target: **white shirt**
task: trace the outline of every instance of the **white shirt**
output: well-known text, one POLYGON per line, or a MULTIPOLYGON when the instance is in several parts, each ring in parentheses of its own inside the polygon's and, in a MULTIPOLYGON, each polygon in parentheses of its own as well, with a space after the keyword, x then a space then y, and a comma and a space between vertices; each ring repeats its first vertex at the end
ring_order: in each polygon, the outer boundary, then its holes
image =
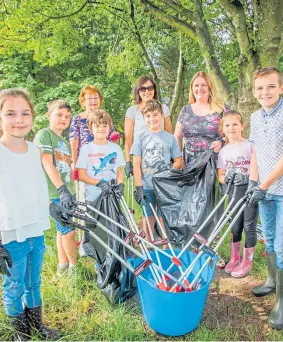
MULTIPOLYGON (((133 136, 134 140, 142 133, 148 130, 146 124, 144 120, 144 118, 137 105, 133 105, 127 109, 126 116, 128 118, 132 119, 134 122, 134 129, 133 136)), ((164 104, 163 103, 162 107, 164 115, 164 119, 171 115, 170 114, 169 108, 164 104)), ((163 126, 164 128, 164 124, 163 122, 163 126)))
POLYGON ((0 143, 0 229, 2 244, 6 244, 12 241, 22 242, 31 237, 43 236, 43 232, 50 227, 49 212, 48 189, 41 162, 40 152, 37 146, 33 143, 27 142, 29 150, 25 153, 16 153, 11 151, 0 143))
MULTIPOLYGON (((82 147, 80 151, 78 160, 75 168, 82 169, 86 169, 88 176, 94 179, 109 181, 113 179, 116 180, 117 168, 125 165, 125 162, 122 151, 119 145, 109 142, 104 145, 97 145, 93 142, 90 142, 82 147)), ((89 201, 93 201, 99 196, 101 192, 100 188, 94 185, 86 184, 85 187, 85 199, 89 201)))

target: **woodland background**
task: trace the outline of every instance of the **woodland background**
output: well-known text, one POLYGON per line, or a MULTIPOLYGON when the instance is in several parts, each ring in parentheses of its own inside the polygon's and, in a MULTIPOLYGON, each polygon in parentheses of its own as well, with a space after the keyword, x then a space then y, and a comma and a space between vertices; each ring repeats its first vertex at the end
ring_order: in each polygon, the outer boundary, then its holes
POLYGON ((283 0, 114 0, 71 0, 2 0, 0 4, 0 88, 13 87, 23 87, 29 90, 36 105, 35 132, 47 124, 45 114, 48 101, 59 98, 65 98, 71 103, 74 114, 81 111, 78 101, 80 89, 86 84, 95 84, 102 92, 105 97, 104 107, 112 116, 119 131, 123 132, 123 119, 127 108, 131 103, 131 90, 137 78, 142 74, 151 74, 157 82, 161 100, 170 106, 173 122, 175 122, 180 109, 188 100, 188 85, 193 73, 202 70, 208 71, 214 76, 220 93, 233 108, 241 111, 247 119, 251 113, 257 106, 252 95, 252 76, 255 68, 273 65, 283 71, 283 0))

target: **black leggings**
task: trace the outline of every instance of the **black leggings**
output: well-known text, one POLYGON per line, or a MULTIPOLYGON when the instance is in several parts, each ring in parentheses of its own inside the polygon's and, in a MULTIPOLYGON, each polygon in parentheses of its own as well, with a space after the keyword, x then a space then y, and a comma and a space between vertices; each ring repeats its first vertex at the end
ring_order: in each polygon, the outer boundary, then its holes
MULTIPOLYGON (((251 205, 246 207, 240 216, 235 223, 232 228, 232 242, 237 242, 241 241, 243 229, 245 232, 246 239, 245 244, 245 248, 250 248, 255 246, 257 241, 257 229, 258 209, 258 205, 251 205)), ((247 185, 242 186, 239 186, 238 185, 233 207, 244 195, 247 189, 247 185)), ((229 201, 231 200, 233 192, 234 192, 234 188, 232 187, 229 193, 229 201)), ((233 215, 234 218, 241 207, 241 206, 240 206, 233 215)))

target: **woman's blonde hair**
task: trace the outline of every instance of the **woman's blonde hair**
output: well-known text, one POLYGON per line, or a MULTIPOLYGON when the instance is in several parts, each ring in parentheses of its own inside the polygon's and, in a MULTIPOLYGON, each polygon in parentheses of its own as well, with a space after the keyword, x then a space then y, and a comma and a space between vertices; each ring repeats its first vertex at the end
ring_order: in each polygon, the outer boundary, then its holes
POLYGON ((79 101, 81 106, 85 111, 85 107, 84 103, 85 99, 85 95, 88 93, 89 94, 98 94, 100 99, 100 105, 102 106, 104 102, 104 98, 100 91, 96 86, 92 85, 87 85, 82 88, 82 89, 79 96, 79 101))
POLYGON ((195 74, 192 79, 190 83, 189 90, 189 104, 195 103, 197 101, 196 100, 193 94, 193 84, 196 78, 200 77, 204 78, 207 84, 209 91, 209 98, 208 100, 210 104, 212 110, 219 113, 223 112, 225 106, 223 101, 218 97, 217 90, 215 83, 209 74, 205 72, 201 71, 195 74))
POLYGON ((95 110, 91 113, 89 115, 87 119, 87 124, 90 131, 92 132, 92 128, 93 124, 98 125, 100 124, 109 125, 109 128, 113 127, 112 126, 112 121, 111 117, 108 113, 103 110, 99 109, 98 109, 96 110, 95 110))

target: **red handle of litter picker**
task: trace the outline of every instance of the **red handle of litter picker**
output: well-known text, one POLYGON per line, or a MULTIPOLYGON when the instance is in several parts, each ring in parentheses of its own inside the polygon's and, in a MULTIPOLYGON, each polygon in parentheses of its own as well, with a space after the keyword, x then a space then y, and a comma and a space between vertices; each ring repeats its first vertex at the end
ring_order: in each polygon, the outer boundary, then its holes
POLYGON ((139 266, 135 268, 134 273, 135 276, 139 276, 142 272, 152 264, 152 261, 149 259, 145 260, 139 265, 139 266))
POLYGON ((132 232, 130 232, 126 237, 124 240, 125 242, 129 244, 133 239, 135 234, 132 232))
POLYGON ((206 245, 207 244, 207 240, 201 235, 199 233, 195 233, 193 236, 195 239, 203 245, 206 245))
POLYGON ((162 246, 168 244, 168 239, 158 239, 160 240, 153 241, 153 244, 156 246, 162 246))

